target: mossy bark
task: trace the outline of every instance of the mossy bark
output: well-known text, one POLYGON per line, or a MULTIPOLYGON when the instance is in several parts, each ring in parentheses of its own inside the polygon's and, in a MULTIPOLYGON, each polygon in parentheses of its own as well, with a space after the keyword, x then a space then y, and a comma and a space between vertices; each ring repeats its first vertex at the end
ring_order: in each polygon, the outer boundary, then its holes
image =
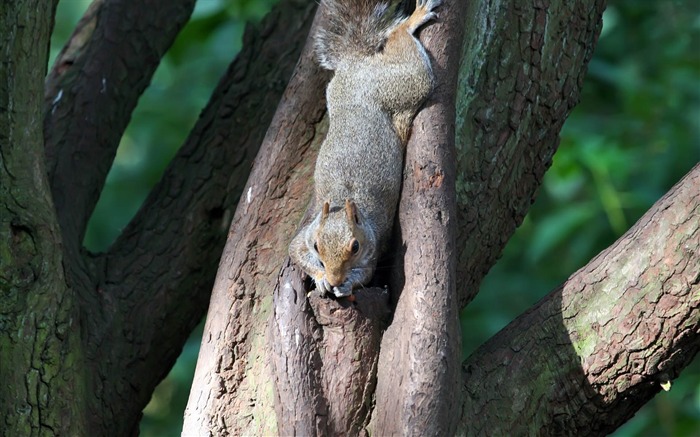
POLYGON ((49 43, 56 3, 42 0, 19 0, 5 3, 0 14, 0 26, 3 30, 0 54, 0 191, 0 285, 0 426, 7 435, 37 436, 42 435, 84 435, 87 428, 85 373, 75 294, 64 277, 60 230, 51 197, 44 164, 44 142, 42 133, 43 89, 49 43))
MULTIPOLYGON (((300 60, 285 103, 281 105, 246 190, 251 195, 240 202, 218 275, 188 414, 186 432, 226 435, 266 432, 284 434, 324 435, 345 433, 446 435, 490 433, 489 422, 498 421, 499 404, 480 394, 482 380, 465 369, 457 376, 459 335, 455 313, 475 295, 478 285, 526 213, 557 146, 560 127, 578 100, 582 81, 600 31, 604 0, 558 4, 543 2, 446 2, 438 12, 445 24, 455 20, 467 30, 460 64, 449 49, 460 32, 436 25, 426 30, 426 47, 441 70, 437 94, 417 118, 408 152, 393 264, 396 271, 389 285, 396 311, 379 347, 360 348, 356 337, 365 335, 369 344, 375 344, 373 327, 382 325, 380 319, 370 322, 370 330, 350 321, 345 328, 346 347, 336 348, 339 327, 327 321, 329 312, 349 321, 368 314, 361 306, 306 296, 307 286, 285 256, 287 245, 311 198, 311 175, 318 145, 323 135, 319 75, 306 51, 300 60), (338 374, 357 368, 372 373, 356 381, 335 380, 336 394, 329 386, 334 364, 354 356, 366 361, 346 365, 338 374), (370 405, 371 421, 367 423, 367 395, 339 396, 347 390, 370 390, 377 385, 370 405), (456 120, 457 145, 452 149, 452 123, 456 120), (451 80, 458 70, 460 77, 457 88, 451 80)), ((612 429, 627 420, 618 403, 616 414, 596 423, 595 415, 578 415, 578 408, 595 408, 595 397, 582 407, 577 398, 562 397, 557 408, 537 410, 538 434, 574 433, 582 429, 612 429)), ((570 377, 544 357, 559 345, 555 336, 540 339, 538 353, 532 360, 544 360, 557 382, 570 377)), ((519 378, 513 391, 546 395, 546 388, 535 378, 519 378)), ((495 371, 482 379, 494 393, 508 392, 509 378, 495 371)), ((506 354, 519 344, 507 340, 523 328, 517 325, 492 345, 495 354, 506 354)), ((509 421, 505 434, 526 434, 532 430, 527 420, 509 421)), ((486 350, 484 368, 495 357, 486 350)), ((687 365, 684 357, 666 367, 687 365)), ((692 327, 682 335, 698 338, 692 327)), ((514 366, 528 361, 517 354, 514 366)), ((482 361, 478 353, 465 364, 482 361)), ((635 333, 628 338, 632 345, 637 341, 635 333)), ((572 387, 579 382, 574 378, 566 382, 572 387)))
POLYGON ((627 420, 690 363, 700 347, 700 166, 698 165, 662 198, 619 240, 570 277, 567 281, 477 350, 463 363, 464 395, 461 429, 469 435, 503 435, 518 429, 528 435, 607 435, 627 420))

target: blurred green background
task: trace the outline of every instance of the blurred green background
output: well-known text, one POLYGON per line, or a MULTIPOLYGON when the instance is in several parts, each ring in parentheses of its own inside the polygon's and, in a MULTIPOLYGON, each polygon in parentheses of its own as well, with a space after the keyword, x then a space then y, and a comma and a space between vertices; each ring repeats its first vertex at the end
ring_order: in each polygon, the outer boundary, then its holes
MULTIPOLYGON (((700 159, 700 1, 610 0, 604 19, 604 27, 586 79, 581 101, 563 128, 561 145, 532 209, 504 252, 503 257, 488 275, 476 300, 462 313, 464 357, 615 240, 700 159)), ((162 62, 148 90, 142 96, 121 144, 84 242, 93 251, 105 250, 129 221, 188 134, 223 71, 240 48, 245 21, 258 22, 276 0, 199 0, 192 18, 162 62)), ((614 435, 618 436, 700 436, 700 358, 676 380, 670 393, 662 392, 614 435)), ((201 327, 193 333, 175 367, 157 389, 145 411, 140 431, 145 437, 178 436, 199 348, 201 327)), ((50 65, 90 1, 86 0, 60 0, 57 16, 50 65)))

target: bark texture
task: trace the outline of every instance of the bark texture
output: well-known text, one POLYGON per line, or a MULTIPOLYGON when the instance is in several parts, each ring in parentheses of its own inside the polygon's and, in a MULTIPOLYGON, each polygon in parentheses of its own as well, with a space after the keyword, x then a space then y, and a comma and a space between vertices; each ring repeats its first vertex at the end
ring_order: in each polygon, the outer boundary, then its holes
POLYGON ((74 309, 75 295, 67 286, 63 273, 60 230, 53 208, 44 166, 41 121, 44 77, 56 1, 20 1, 4 2, 0 14, 0 108, 0 380, 0 427, 6 436, 85 435, 87 422, 82 347, 79 335, 78 315, 74 309))
POLYGON ((171 163, 159 185, 151 192, 143 207, 108 252, 95 257, 95 264, 100 266, 98 280, 103 290, 113 297, 114 312, 109 315, 134 342, 125 344, 112 331, 102 332, 93 341, 98 344, 108 339, 112 347, 98 350, 104 373, 113 377, 105 380, 104 389, 112 389, 115 397, 127 399, 137 398, 141 404, 130 407, 137 415, 150 398, 153 389, 175 362, 184 342, 205 312, 230 221, 263 137, 299 54, 310 20, 304 25, 305 6, 283 1, 257 28, 249 29, 244 37, 245 47, 225 74, 188 139, 171 163), (300 41, 298 45, 289 44, 290 32, 300 41), (297 26, 289 26, 287 20, 297 19, 297 26))
POLYGON ((516 1, 484 1, 469 2, 457 100, 457 198, 458 206, 457 247, 458 253, 457 266, 459 306, 464 307, 477 293, 480 282, 497 259, 506 243, 526 214, 559 143, 559 133, 564 122, 578 101, 588 63, 593 53, 602 24, 602 15, 606 2, 602 0, 582 0, 563 2, 540 0, 516 1))
MULTIPOLYGON (((266 321, 269 316, 275 279, 286 254, 291 235, 308 202, 309 184, 318 147, 327 127, 323 119, 325 113, 324 86, 327 78, 312 60, 311 48, 307 45, 285 91, 262 144, 230 228, 213 291, 196 371, 185 416, 183 435, 268 435, 277 433, 269 366, 266 321)), ((280 31, 278 44, 284 48, 290 43, 289 35, 284 33, 290 23, 305 36, 314 15, 315 2, 281 2, 279 13, 286 20, 271 28, 280 31)), ((295 40, 301 44, 304 36, 295 40)))
POLYGON ((0 202, 8 208, 2 214, 3 234, 12 245, 2 248, 1 324, 8 336, 2 338, 2 357, 13 365, 1 368, 12 392, 1 399, 28 399, 26 408, 2 404, 4 428, 13 435, 33 435, 27 427, 43 432, 52 429, 60 435, 131 435, 137 433, 141 412, 155 387, 173 365, 187 336, 204 314, 230 219, 268 124, 297 59, 308 28, 308 6, 284 1, 259 27, 244 34, 245 49, 227 71, 186 142, 134 220, 105 254, 87 254, 81 247, 85 223, 103 183, 121 135, 138 96, 131 87, 143 90, 163 53, 189 15, 188 2, 172 3, 142 12, 143 4, 108 0, 94 2, 61 55, 43 90, 47 45, 55 4, 43 2, 41 9, 27 1, 3 11, 3 19, 19 28, 2 46, 3 66, 10 59, 2 108, 3 125, 0 132, 12 136, 12 141, 2 141, 2 156, 8 179, 3 178, 0 202), (44 97, 46 148, 42 143, 41 106, 44 97), (37 336, 36 348, 27 348, 28 336, 37 336), (65 198, 52 203, 50 188, 65 198), (50 174, 51 188, 42 175, 50 174))
POLYGON ((700 348, 700 186, 700 165, 697 166, 673 188, 619 240, 570 277, 566 282, 477 350, 463 365, 465 403, 462 412, 460 433, 471 435, 507 435, 518 429, 516 434, 539 435, 606 435, 624 423, 661 389, 661 385, 671 381, 689 364, 700 348))
POLYGON ((272 344, 272 366, 275 394, 275 407, 279 435, 361 435, 370 421, 371 405, 375 390, 377 365, 381 335, 390 315, 388 291, 377 288, 359 289, 355 294, 355 304, 343 299, 338 301, 320 297, 316 291, 307 297, 306 285, 300 281, 304 273, 288 263, 282 270, 273 298, 273 312, 270 321, 269 337, 272 344))
POLYGON ((376 289, 359 292, 355 303, 308 296, 300 273, 287 260, 287 246, 310 201, 314 158, 327 129, 323 94, 327 79, 306 47, 285 90, 315 13, 315 1, 283 0, 257 29, 246 32, 243 51, 227 71, 186 142, 134 220, 105 254, 88 254, 81 247, 85 227, 134 106, 163 55, 191 13, 193 0, 161 1, 95 0, 43 85, 49 37, 56 1, 6 1, 0 12, 0 162, 0 308, 0 427, 10 435, 133 435, 153 389, 174 362, 185 339, 204 311, 228 228, 228 237, 215 284, 199 361, 185 419, 184 435, 351 434, 519 434, 604 433, 617 427, 690 361, 698 349, 698 221, 698 167, 663 200, 632 231, 472 356, 458 373, 459 337, 457 310, 474 296, 477 286, 526 212, 557 145, 560 127, 578 98, 583 75, 600 30, 603 1, 508 1, 446 2, 438 12, 441 20, 422 35, 441 81, 435 96, 418 118, 407 154, 404 190, 399 213, 391 294, 376 289), (462 29, 467 33, 459 64, 462 29))
MULTIPOLYGON (((214 292, 184 434, 266 433, 319 435, 370 430, 375 434, 417 432, 436 435, 453 432, 457 424, 461 397, 458 391, 457 361, 459 344, 456 309, 472 297, 474 290, 527 210, 557 144, 562 123, 577 100, 583 74, 600 30, 603 2, 567 4, 481 2, 470 5, 474 14, 467 22, 468 38, 463 49, 457 122, 459 143, 456 177, 450 152, 450 82, 458 64, 452 36, 425 40, 441 69, 441 91, 416 122, 413 142, 420 144, 420 138, 436 139, 441 150, 416 151, 409 146, 405 190, 400 212, 401 234, 397 259, 406 266, 392 285, 393 291, 405 289, 398 301, 394 319, 382 343, 372 424, 366 425, 365 392, 353 398, 330 395, 332 363, 344 362, 344 355, 361 349, 367 363, 376 361, 373 333, 367 346, 348 341, 360 325, 350 321, 343 335, 349 344, 342 351, 324 341, 340 328, 327 323, 325 313, 358 319, 366 314, 345 302, 309 298, 295 268, 285 261, 287 244, 311 194, 310 178, 316 151, 326 129, 320 121, 323 108, 314 104, 321 82, 308 83, 319 75, 307 53, 303 57, 261 152, 233 224, 214 292), (471 244, 472 252, 461 249, 458 266, 469 273, 457 291, 450 253, 471 244), (455 218, 477 236, 468 235, 461 227, 454 247, 452 226, 455 218), (455 183, 460 214, 455 214, 449 196, 455 183), (476 220, 482 205, 493 215, 476 220), (258 326, 269 316, 269 331, 258 326), (269 279, 282 264, 276 283, 269 279), (313 135, 297 139, 299 129, 313 135), (286 121, 288 129, 282 137, 279 130, 286 121), (267 187, 265 198, 260 196, 261 185, 267 187), (274 402, 276 419, 270 414, 274 402)), ((359 380, 353 390, 370 390, 375 383, 372 376, 359 380)), ((382 322, 369 317, 371 333, 382 322)), ((352 384, 335 382, 342 394, 352 384)), ((349 367, 366 372, 365 362, 349 367)), ((445 19, 460 22, 459 11, 445 19)), ((446 11, 459 6, 445 4, 446 11)))
POLYGON ((456 424, 455 418, 460 405, 459 378, 459 363, 461 352, 459 310, 456 293, 456 252, 455 243, 456 221, 455 195, 456 159, 454 140, 457 77, 465 23, 466 3, 456 1, 444 3, 438 11, 439 20, 421 33, 421 38, 430 54, 438 86, 430 99, 414 121, 412 134, 406 153, 403 185, 398 214, 394 263, 396 270, 390 288, 397 303, 392 323, 382 338, 378 370, 378 383, 372 430, 374 435, 407 435, 436 436, 453 435, 456 424))
POLYGON ((47 168, 53 196, 67 249, 77 251, 82 243, 86 225, 97 202, 123 133, 139 98, 149 83, 161 59, 191 15, 196 0, 155 0, 146 7, 140 0, 102 0, 92 4, 58 58, 47 80, 45 118, 47 168))

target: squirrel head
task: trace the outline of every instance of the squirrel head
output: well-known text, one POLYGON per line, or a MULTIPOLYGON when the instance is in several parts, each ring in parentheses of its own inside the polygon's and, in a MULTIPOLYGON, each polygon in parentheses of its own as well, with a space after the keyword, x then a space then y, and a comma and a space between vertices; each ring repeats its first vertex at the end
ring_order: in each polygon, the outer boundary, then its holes
POLYGON ((325 274, 327 281, 333 286, 339 286, 346 281, 351 269, 356 266, 365 264, 368 256, 372 256, 374 251, 371 245, 371 239, 368 235, 368 230, 364 225, 364 221, 354 202, 346 200, 344 208, 334 208, 332 211, 329 202, 325 202, 318 218, 318 225, 312 235, 312 239, 309 243, 317 255, 325 274))

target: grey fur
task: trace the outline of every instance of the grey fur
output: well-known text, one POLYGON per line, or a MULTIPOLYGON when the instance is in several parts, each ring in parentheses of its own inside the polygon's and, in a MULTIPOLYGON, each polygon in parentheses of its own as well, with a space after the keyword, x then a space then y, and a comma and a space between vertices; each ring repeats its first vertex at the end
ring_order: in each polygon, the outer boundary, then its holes
POLYGON ((326 202, 329 208, 317 214, 313 222, 303 228, 290 244, 290 257, 315 279, 317 287, 324 293, 331 291, 338 296, 348 296, 353 288, 365 284, 372 278, 378 257, 384 249, 389 238, 401 187, 404 149, 415 114, 433 89, 434 81, 429 59, 421 44, 413 35, 416 29, 435 16, 433 10, 439 2, 430 0, 419 1, 416 11, 409 17, 397 12, 399 3, 390 6, 388 2, 363 0, 324 0, 326 11, 332 15, 316 37, 317 51, 321 64, 336 71, 327 88, 327 97, 330 125, 318 156, 314 175, 316 204, 320 210, 326 202), (350 250, 354 241, 358 242, 359 250, 353 254, 350 250))

